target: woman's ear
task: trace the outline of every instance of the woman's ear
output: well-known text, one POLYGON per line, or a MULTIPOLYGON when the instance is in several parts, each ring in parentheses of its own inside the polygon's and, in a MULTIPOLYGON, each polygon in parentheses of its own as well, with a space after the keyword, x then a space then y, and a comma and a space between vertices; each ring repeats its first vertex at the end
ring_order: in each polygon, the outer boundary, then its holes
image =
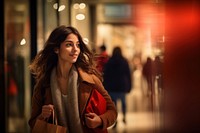
POLYGON ((57 55, 59 53, 59 49, 57 48, 55 48, 54 51, 57 55))

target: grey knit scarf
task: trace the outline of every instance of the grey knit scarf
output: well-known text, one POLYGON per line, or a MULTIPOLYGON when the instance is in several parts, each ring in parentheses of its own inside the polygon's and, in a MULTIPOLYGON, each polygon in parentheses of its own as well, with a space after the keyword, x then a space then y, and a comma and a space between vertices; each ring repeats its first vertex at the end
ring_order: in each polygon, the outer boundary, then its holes
POLYGON ((57 78, 56 73, 56 68, 54 68, 51 74, 51 88, 52 98, 55 110, 55 113, 57 117, 58 123, 60 125, 67 127, 67 133, 83 133, 80 121, 79 111, 78 104, 78 74, 76 69, 73 65, 69 73, 68 86, 68 93, 67 95, 63 95, 60 90, 58 86, 58 83, 56 79, 57 78))

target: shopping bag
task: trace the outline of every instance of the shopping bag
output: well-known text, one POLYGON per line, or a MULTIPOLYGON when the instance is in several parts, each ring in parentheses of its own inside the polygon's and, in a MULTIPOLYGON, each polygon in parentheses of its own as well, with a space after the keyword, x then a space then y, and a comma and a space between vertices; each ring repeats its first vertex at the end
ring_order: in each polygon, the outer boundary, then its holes
POLYGON ((67 133, 67 128, 59 125, 58 126, 57 121, 58 120, 54 119, 55 117, 54 112, 53 110, 53 124, 51 123, 46 122, 48 121, 37 119, 33 129, 32 132, 33 133, 67 133))

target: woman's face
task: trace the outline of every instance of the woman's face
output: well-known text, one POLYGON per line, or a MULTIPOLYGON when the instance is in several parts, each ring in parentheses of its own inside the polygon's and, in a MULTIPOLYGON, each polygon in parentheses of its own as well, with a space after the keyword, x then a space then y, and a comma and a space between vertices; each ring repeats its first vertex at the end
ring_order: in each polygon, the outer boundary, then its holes
POLYGON ((60 48, 56 49, 55 51, 58 55, 58 60, 64 63, 71 63, 69 64, 75 63, 80 53, 80 44, 78 38, 75 34, 69 34, 66 38, 64 42, 61 43, 60 48))

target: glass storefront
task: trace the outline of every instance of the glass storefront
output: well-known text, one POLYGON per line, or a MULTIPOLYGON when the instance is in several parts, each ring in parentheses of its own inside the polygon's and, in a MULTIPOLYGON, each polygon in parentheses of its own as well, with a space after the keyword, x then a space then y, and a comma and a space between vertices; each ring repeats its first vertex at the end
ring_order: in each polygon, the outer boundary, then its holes
POLYGON ((7 98, 8 128, 8 132, 22 132, 27 131, 26 129, 27 121, 26 121, 29 116, 30 100, 30 76, 28 68, 30 61, 30 36, 29 5, 29 1, 24 0, 22 1, 10 0, 5 2, 5 39, 5 64, 6 90, 7 98))

